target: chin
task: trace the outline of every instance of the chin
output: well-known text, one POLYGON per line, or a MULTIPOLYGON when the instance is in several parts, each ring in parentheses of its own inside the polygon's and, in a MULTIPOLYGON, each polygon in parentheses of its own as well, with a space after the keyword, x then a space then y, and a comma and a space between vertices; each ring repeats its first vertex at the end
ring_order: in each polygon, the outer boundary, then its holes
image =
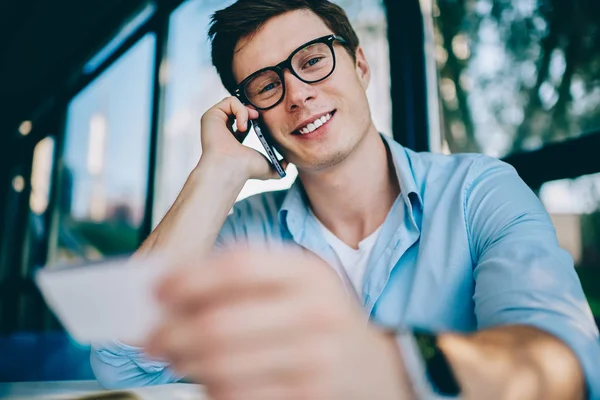
POLYGON ((331 153, 317 158, 316 157, 309 160, 303 160, 297 163, 296 164, 300 170, 318 171, 322 171, 328 169, 337 165, 343 162, 347 158, 348 154, 347 152, 338 151, 338 152, 331 153))
POLYGON ((337 136, 336 140, 332 140, 320 144, 309 149, 304 149, 300 152, 290 152, 288 160, 297 166, 299 170, 316 171, 324 170, 335 166, 343 162, 356 148, 361 138, 341 135, 337 136))

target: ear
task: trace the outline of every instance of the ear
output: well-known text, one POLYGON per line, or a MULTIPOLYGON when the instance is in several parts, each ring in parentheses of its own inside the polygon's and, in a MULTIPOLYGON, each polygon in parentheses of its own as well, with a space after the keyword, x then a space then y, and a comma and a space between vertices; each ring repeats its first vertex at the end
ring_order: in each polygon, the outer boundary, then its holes
POLYGON ((369 85, 370 79, 370 67, 365 57, 363 49, 359 46, 356 50, 356 71, 362 86, 365 91, 366 91, 369 85))

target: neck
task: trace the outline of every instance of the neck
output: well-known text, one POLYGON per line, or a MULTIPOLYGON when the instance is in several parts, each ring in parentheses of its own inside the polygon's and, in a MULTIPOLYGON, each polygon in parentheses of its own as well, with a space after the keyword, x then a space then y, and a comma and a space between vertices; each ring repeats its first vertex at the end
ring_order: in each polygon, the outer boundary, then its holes
POLYGON ((338 164, 322 171, 299 171, 300 178, 314 213, 325 226, 340 239, 353 248, 357 248, 359 242, 377 229, 383 222, 400 192, 398 180, 389 150, 372 124, 370 130, 347 158, 338 164))

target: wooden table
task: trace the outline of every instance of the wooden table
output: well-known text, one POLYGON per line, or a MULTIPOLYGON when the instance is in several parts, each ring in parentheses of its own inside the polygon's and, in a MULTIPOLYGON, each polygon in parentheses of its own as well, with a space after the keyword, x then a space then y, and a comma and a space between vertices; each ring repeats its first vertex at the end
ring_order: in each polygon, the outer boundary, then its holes
POLYGON ((202 386, 193 384, 179 383, 113 391, 104 390, 96 381, 54 381, 52 382, 34 382, 0 383, 0 399, 21 400, 70 400, 79 399, 94 394, 107 394, 121 392, 127 392, 135 394, 140 400, 208 400, 205 395, 202 386))

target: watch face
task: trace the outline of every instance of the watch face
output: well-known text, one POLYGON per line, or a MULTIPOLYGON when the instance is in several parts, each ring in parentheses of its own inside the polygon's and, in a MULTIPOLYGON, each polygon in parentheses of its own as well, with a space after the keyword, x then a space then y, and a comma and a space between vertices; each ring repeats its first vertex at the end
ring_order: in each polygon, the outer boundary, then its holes
POLYGON ((426 365, 427 376, 434 390, 439 394, 447 396, 455 396, 460 394, 460 388, 449 363, 443 353, 437 345, 437 339, 435 335, 424 333, 414 332, 413 334, 419 348, 422 356, 426 365))

